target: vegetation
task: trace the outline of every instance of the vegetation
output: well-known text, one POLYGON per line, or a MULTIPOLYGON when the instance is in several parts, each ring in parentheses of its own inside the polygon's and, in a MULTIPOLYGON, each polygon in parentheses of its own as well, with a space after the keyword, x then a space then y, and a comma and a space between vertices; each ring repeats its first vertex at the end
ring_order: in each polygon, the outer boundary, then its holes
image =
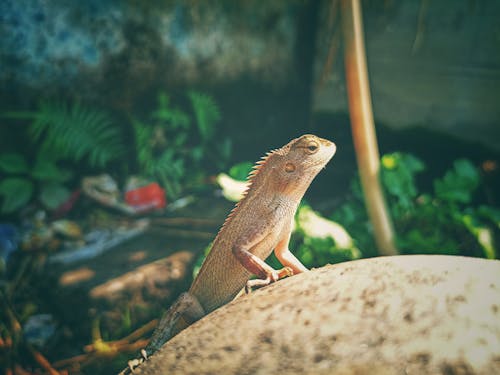
MULTIPOLYGON (((5 114, 7 118, 31 121, 26 132, 36 151, 30 167, 30 154, 10 153, 0 153, 0 172, 3 176, 0 186, 0 195, 2 199, 0 214, 12 213, 22 208, 35 197, 47 208, 54 209, 69 197, 69 189, 63 185, 70 182, 71 174, 61 166, 61 162, 75 166, 84 164, 93 169, 103 169, 112 162, 121 163, 125 171, 130 163, 126 151, 130 146, 125 142, 126 128, 118 126, 107 113, 77 103, 70 105, 60 102, 42 101, 36 111, 12 112, 5 114)), ((138 171, 141 176, 160 182, 171 199, 176 198, 189 187, 200 183, 206 175, 207 171, 224 168, 230 155, 231 147, 229 140, 218 135, 216 125, 221 116, 215 101, 210 96, 190 90, 187 95, 191 108, 190 112, 174 107, 166 93, 159 93, 157 106, 146 123, 135 119, 132 123, 134 138, 132 147, 136 147, 138 171)))
POLYGON ((45 208, 55 209, 69 197, 70 191, 64 184, 68 183, 72 177, 71 173, 60 165, 62 161, 74 163, 84 162, 92 168, 102 168, 112 161, 124 155, 125 146, 123 142, 119 127, 111 121, 110 117, 104 112, 88 108, 77 103, 70 106, 63 103, 45 101, 40 103, 39 107, 36 111, 12 112, 5 114, 6 117, 31 121, 27 129, 27 134, 35 150, 33 161, 30 162, 31 150, 23 154, 16 152, 0 154, 0 171, 3 175, 0 184, 0 194, 3 198, 0 213, 5 214, 11 213, 20 209, 30 202, 34 196, 45 208))
MULTIPOLYGON (((381 178, 382 185, 386 194, 391 215, 395 223, 397 243, 403 254, 415 254, 420 253, 474 256, 492 259, 499 257, 495 245, 500 233, 500 210, 490 206, 475 204, 475 194, 481 185, 480 171, 467 159, 456 160, 451 168, 443 176, 433 182, 433 191, 429 193, 420 192, 416 179, 417 175, 425 170, 425 164, 412 154, 396 153, 384 155, 381 160, 382 169, 381 178)), ((378 255, 373 237, 373 229, 367 215, 359 180, 352 181, 351 196, 331 216, 329 220, 318 215, 306 204, 301 205, 296 216, 295 227, 290 246, 298 258, 308 267, 319 267, 329 263, 334 263, 378 255), (316 228, 324 228, 320 232, 316 228)), ((251 168, 251 163, 240 163, 230 169, 229 176, 243 181, 251 168)), ((275 268, 281 266, 272 255, 268 261, 275 268)), ((196 262, 198 268, 209 250, 196 262)))
POLYGON ((187 94, 192 110, 192 116, 189 116, 188 112, 173 106, 169 96, 163 92, 158 95, 157 108, 151 114, 147 122, 135 120, 133 124, 139 169, 139 173, 144 176, 156 180, 162 184, 171 198, 178 197, 182 191, 198 182, 205 176, 207 168, 213 170, 213 166, 221 169, 226 166, 231 150, 229 139, 221 137, 217 135, 216 123, 220 120, 220 112, 215 102, 210 96, 197 92, 192 91, 187 94))
MULTIPOLYGON (((472 163, 465 159, 456 160, 452 168, 445 173, 443 177, 435 180, 432 192, 421 192, 416 182, 416 176, 425 170, 424 163, 413 155, 399 153, 394 153, 382 156, 382 182, 388 199, 388 203, 395 225, 398 246, 403 254, 424 253, 476 256, 493 259, 498 257, 495 248, 495 239, 498 239, 500 224, 500 210, 490 206, 476 204, 474 199, 481 182, 480 173, 472 163)), ((352 186, 352 196, 330 217, 336 221, 342 223, 355 240, 364 257, 376 255, 373 251, 374 246, 371 234, 372 229, 366 215, 359 184, 356 180, 352 186)))
MULTIPOLYGON (((68 186, 77 183, 68 167, 83 166, 90 170, 104 170, 112 165, 123 165, 122 170, 160 182, 172 199, 202 184, 208 174, 227 167, 231 149, 229 140, 221 137, 216 124, 222 116, 212 97, 191 90, 177 105, 166 93, 159 93, 156 106, 147 118, 130 121, 129 128, 117 126, 108 114, 77 104, 70 105, 51 102, 42 102, 37 111, 10 113, 8 117, 31 120, 25 134, 33 147, 24 153, 4 152, 0 154, 0 214, 16 212, 34 200, 48 209, 54 209, 67 199, 70 193, 68 186), (131 156, 136 163, 135 169, 127 169, 131 156), (126 149, 135 149, 135 153, 125 153, 126 149), (127 142, 126 135, 134 136, 127 142)), ((472 163, 464 159, 456 160, 453 165, 442 177, 434 180, 430 191, 423 191, 416 178, 425 171, 424 162, 409 154, 393 153, 381 157, 381 180, 396 230, 398 247, 402 253, 437 253, 499 258, 497 251, 500 226, 500 209, 478 203, 478 195, 482 184, 480 172, 472 163)), ((290 247, 307 268, 378 255, 359 182, 355 180, 346 201, 327 218, 320 215, 305 203, 299 207, 290 247)), ((48 362, 24 336, 23 330, 30 316, 48 311, 69 326, 67 317, 60 316, 48 298, 35 288, 58 291, 54 288, 45 288, 37 281, 47 276, 41 273, 48 248, 36 251, 17 253, 19 264, 0 271, 0 361, 12 367, 29 357, 30 367, 44 367, 48 362)), ((91 334, 88 326, 81 327, 83 321, 89 323, 85 310, 74 325, 86 333, 77 333, 81 346, 91 338, 93 351, 87 357, 105 352, 115 354, 134 348, 141 342, 103 341, 113 337, 99 332, 99 317, 95 318, 91 334)), ((242 163, 230 168, 229 175, 234 179, 245 180, 252 163, 242 163)), ((122 319, 127 328, 137 323, 128 311, 122 319)), ((278 269, 277 260, 271 257, 270 263, 278 269)), ((199 268, 204 257, 199 257, 195 270, 199 268)))
POLYGON ((37 144, 44 156, 51 156, 53 160, 67 160, 78 162, 85 159, 91 167, 104 167, 111 161, 123 157, 126 149, 120 129, 105 112, 89 108, 77 103, 70 105, 61 102, 49 101, 42 101, 37 111, 33 112, 12 112, 7 114, 7 117, 32 120, 28 132, 32 140, 37 144))
POLYGON ((0 185, 0 196, 3 196, 3 201, 0 209, 0 213, 6 214, 11 213, 23 207, 35 196, 41 204, 47 208, 52 209, 56 208, 69 197, 70 192, 63 184, 69 180, 72 175, 70 171, 57 166, 55 162, 43 154, 39 154, 33 166, 29 166, 24 155, 17 153, 6 153, 0 155, 0 171, 4 173, 6 177, 1 180, 0 185))

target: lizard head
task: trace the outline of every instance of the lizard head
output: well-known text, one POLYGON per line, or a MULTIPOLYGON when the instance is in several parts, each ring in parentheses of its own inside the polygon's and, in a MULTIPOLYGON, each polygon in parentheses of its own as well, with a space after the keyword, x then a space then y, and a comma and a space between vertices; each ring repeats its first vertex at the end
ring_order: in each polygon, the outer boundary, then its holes
POLYGON ((293 140, 283 147, 286 155, 285 172, 293 173, 294 166, 300 173, 315 170, 318 172, 325 166, 334 155, 336 151, 336 145, 331 141, 309 134, 307 134, 293 140))
POLYGON ((269 160, 265 162, 266 166, 272 168, 272 173, 265 173, 273 180, 268 182, 273 184, 277 190, 284 194, 291 195, 302 195, 308 187, 312 180, 325 166, 334 155, 336 151, 336 146, 333 142, 313 135, 307 134, 291 141, 281 148, 273 151, 268 155, 269 160))

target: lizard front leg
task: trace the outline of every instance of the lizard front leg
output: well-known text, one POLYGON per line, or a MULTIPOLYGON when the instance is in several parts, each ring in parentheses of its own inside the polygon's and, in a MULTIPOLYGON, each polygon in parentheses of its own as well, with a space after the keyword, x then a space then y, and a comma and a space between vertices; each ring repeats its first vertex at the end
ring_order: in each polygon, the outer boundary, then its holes
POLYGON ((288 231, 283 238, 277 245, 274 251, 274 253, 283 266, 290 267, 293 271, 294 274, 296 274, 308 271, 308 270, 294 255, 289 249, 289 245, 291 234, 291 230, 288 231))
POLYGON ((257 275, 260 279, 249 280, 245 287, 247 293, 254 287, 262 287, 278 280, 283 277, 293 275, 292 269, 288 267, 285 267, 280 270, 275 270, 250 251, 260 244, 268 235, 264 227, 262 226, 256 226, 253 230, 248 232, 237 240, 233 246, 232 251, 233 254, 246 269, 253 274, 257 275))

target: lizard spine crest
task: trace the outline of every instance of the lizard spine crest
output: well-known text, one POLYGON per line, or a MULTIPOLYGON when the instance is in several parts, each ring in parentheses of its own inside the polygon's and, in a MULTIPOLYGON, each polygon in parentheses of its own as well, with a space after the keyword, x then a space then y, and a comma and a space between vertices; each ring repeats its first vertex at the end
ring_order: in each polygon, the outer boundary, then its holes
POLYGON ((279 154, 283 154, 283 147, 278 149, 274 149, 268 152, 257 161, 253 166, 250 172, 247 177, 247 186, 245 190, 242 195, 242 197, 235 205, 229 213, 226 218, 224 222, 218 232, 215 238, 214 242, 220 234, 233 218, 241 204, 246 198, 253 185, 258 177, 257 177, 264 167, 269 161, 272 156, 279 154))

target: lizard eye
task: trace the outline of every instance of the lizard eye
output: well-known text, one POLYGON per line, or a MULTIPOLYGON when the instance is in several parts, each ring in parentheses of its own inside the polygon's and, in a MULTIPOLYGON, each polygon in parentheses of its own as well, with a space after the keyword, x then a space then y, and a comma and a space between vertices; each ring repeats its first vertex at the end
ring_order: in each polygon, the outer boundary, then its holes
POLYGON ((312 154, 316 152, 318 150, 319 146, 317 142, 313 141, 309 143, 306 148, 309 153, 312 154))

